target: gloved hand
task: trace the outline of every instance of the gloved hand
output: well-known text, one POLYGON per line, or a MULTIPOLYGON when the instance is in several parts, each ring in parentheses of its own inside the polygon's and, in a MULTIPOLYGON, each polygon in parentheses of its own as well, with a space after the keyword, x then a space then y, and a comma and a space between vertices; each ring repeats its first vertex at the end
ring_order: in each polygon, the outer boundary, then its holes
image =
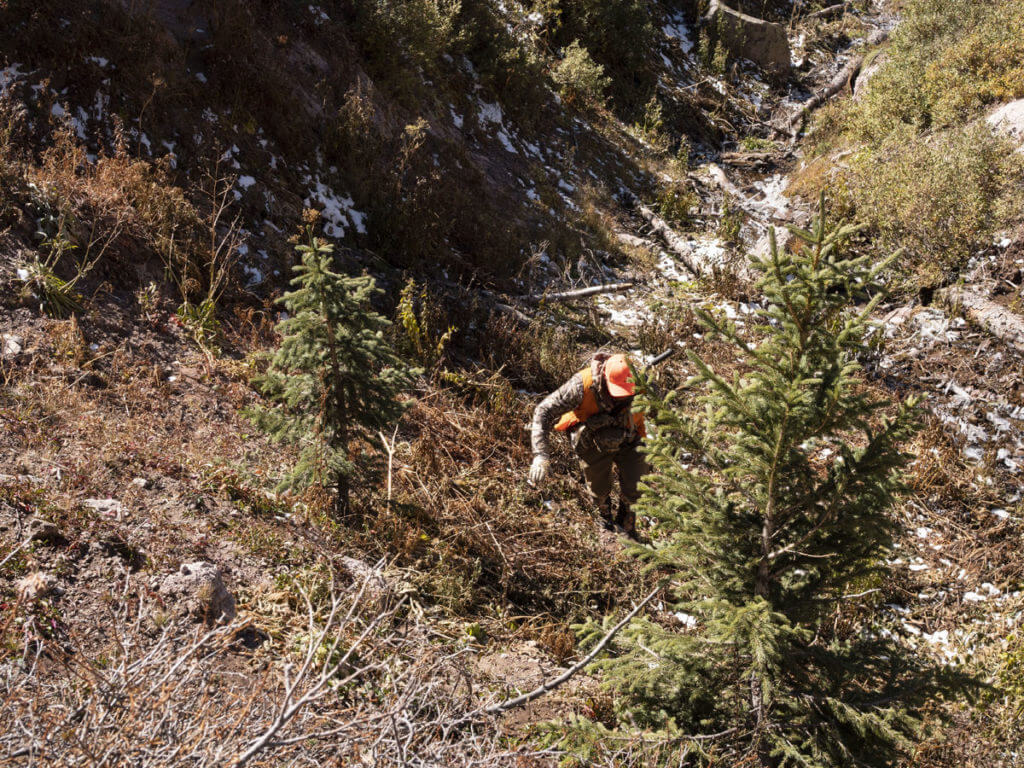
POLYGON ((548 458, 542 455, 536 455, 533 460, 528 476, 528 482, 531 486, 538 487, 543 481, 547 475, 550 463, 548 458))

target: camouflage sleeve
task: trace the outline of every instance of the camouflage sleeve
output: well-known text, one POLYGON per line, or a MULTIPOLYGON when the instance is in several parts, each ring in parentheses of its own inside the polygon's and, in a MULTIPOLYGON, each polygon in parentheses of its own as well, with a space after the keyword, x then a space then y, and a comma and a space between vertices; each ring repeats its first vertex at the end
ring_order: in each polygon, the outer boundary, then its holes
POLYGON ((544 399, 536 408, 534 412, 531 431, 532 451, 536 455, 550 456, 550 446, 547 433, 562 414, 575 409, 582 404, 584 396, 584 383, 581 375, 577 373, 559 388, 544 399))

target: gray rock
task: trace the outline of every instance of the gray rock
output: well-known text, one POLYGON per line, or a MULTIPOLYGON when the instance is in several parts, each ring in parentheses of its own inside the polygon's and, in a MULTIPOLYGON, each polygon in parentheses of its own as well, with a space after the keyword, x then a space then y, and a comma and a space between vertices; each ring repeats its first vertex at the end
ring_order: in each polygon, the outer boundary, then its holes
POLYGON ((716 0, 711 0, 704 22, 710 39, 718 45, 723 46, 734 57, 749 59, 773 76, 780 77, 788 76, 791 70, 790 48, 785 26, 748 15, 733 9, 716 0))
POLYGON ((985 119, 998 131, 1005 134, 1016 141, 1024 148, 1024 98, 1004 104, 992 111, 985 119))
POLYGON ((57 525, 45 519, 33 517, 28 523, 27 528, 27 532, 29 540, 52 544, 57 544, 66 541, 57 525))
POLYGON ((236 617, 236 605, 235 600, 224 583, 219 567, 209 562, 199 561, 183 564, 177 572, 165 576, 159 587, 159 591, 167 603, 167 607, 213 623, 221 621, 229 622, 236 617))
POLYGON ((56 581, 52 575, 43 572, 37 571, 27 575, 18 582, 17 586, 18 594, 23 597, 29 600, 36 600, 47 596, 55 591, 56 581))
POLYGON ((24 343, 23 339, 18 336, 7 334, 2 334, 2 353, 3 357, 12 357, 16 356, 22 352, 24 343))
POLYGON ((83 503, 83 505, 94 510, 100 514, 120 520, 124 510, 121 502, 111 497, 106 499, 86 499, 83 503))

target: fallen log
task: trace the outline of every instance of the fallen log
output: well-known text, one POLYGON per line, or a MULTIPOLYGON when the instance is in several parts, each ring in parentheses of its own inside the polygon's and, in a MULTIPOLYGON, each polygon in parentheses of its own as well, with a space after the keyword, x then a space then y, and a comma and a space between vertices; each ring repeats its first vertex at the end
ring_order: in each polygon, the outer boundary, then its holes
POLYGON ((836 95, 845 88, 849 87, 852 94, 854 80, 864 61, 864 56, 860 55, 853 58, 843 67, 823 89, 817 92, 804 102, 800 106, 788 119, 788 128, 790 135, 795 136, 799 131, 808 114, 836 95))
POLYGON ((835 15, 840 15, 852 7, 852 2, 842 2, 807 14, 802 19, 809 20, 820 20, 828 18, 835 15))
POLYGON ((490 305, 493 309, 504 314, 508 315, 524 326, 529 326, 532 322, 531 318, 521 311, 511 306, 501 302, 494 302, 490 305))
POLYGON ((642 204, 638 204, 637 208, 643 218, 647 221, 653 232, 659 235, 668 248, 691 274, 697 277, 706 276, 715 269, 732 270, 738 278, 746 282, 756 282, 757 277, 742 260, 731 260, 710 251, 698 252, 653 211, 642 204))
MULTIPOLYGON (((791 137, 796 137, 810 112, 819 107, 848 87, 852 95, 856 79, 865 60, 865 55, 858 55, 851 59, 829 82, 824 88, 815 93, 787 118, 785 128, 791 137)), ((877 45, 885 41, 889 34, 884 31, 877 31, 869 37, 868 45, 877 45)))
POLYGON ((586 297, 599 294, 622 291, 634 287, 635 282, 623 282, 619 283, 606 284, 568 291, 527 295, 519 298, 520 300, 529 302, 552 301, 563 301, 586 297))
POLYGON ((624 232, 616 232, 616 237, 624 244, 633 248, 639 248, 657 252, 661 248, 654 242, 648 239, 640 237, 624 232))
POLYGON ((952 286, 937 291, 934 298, 953 309, 960 309, 967 318, 999 339, 1024 353, 1024 318, 988 298, 982 287, 952 286))
POLYGON ((723 169, 715 163, 708 163, 705 168, 707 180, 709 179, 722 189, 723 192, 734 198, 740 203, 747 200, 745 193, 729 180, 723 169))
POLYGON ((688 242, 679 235, 659 216, 646 206, 638 204, 637 208, 643 218, 647 221, 653 232, 659 236, 673 254, 678 258, 688 271, 696 277, 700 277, 702 271, 692 262, 693 251, 688 242))
POLYGON ((720 154, 722 162, 733 167, 752 168, 767 168, 778 164, 782 157, 777 153, 764 151, 766 152, 728 152, 720 154))

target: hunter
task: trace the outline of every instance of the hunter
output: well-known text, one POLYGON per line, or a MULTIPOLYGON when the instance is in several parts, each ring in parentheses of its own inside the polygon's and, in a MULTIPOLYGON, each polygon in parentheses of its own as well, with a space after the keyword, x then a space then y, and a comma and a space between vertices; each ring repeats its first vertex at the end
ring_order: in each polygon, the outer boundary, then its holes
POLYGON ((636 538, 635 514, 631 506, 639 498, 638 481, 649 469, 638 449, 645 434, 643 415, 631 412, 635 387, 626 355, 599 353, 594 356, 589 365, 575 374, 558 389, 543 400, 534 411, 531 434, 534 457, 528 477, 530 485, 537 486, 546 478, 550 464, 550 446, 547 434, 553 424, 556 431, 568 432, 574 449, 580 461, 590 494, 606 528, 621 527, 631 538, 636 538), (619 469, 620 498, 616 514, 612 515, 613 466, 619 469))

